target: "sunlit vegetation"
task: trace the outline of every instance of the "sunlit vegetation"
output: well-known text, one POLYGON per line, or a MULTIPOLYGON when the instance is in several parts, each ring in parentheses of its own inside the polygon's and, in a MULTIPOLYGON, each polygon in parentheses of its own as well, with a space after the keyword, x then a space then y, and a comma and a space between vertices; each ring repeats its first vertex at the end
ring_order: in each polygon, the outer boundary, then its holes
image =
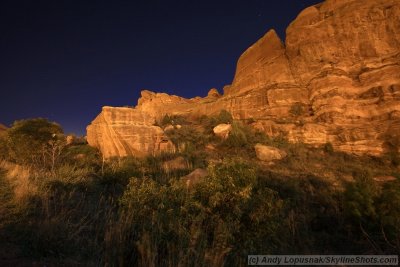
POLYGON ((67 144, 60 125, 41 119, 18 121, 0 138, 0 241, 0 249, 8 261, 27 265, 35 261, 43 265, 92 266, 247 266, 247 254, 397 254, 400 250, 400 176, 396 161, 397 154, 382 157, 356 156, 335 151, 330 143, 318 148, 299 143, 291 144, 284 136, 268 137, 254 130, 246 122, 234 121, 228 111, 224 111, 215 116, 192 119, 170 116, 159 125, 182 125, 168 132, 168 136, 178 148, 177 152, 139 158, 109 159, 104 163, 100 152, 84 143, 67 144), (284 149, 289 156, 271 166, 258 161, 252 148, 256 142, 284 149), (197 168, 207 169, 208 175, 190 189, 180 178, 197 168), (214 136, 211 129, 220 123, 232 123, 232 134, 225 140, 214 136), (181 168, 166 171, 164 163, 182 157, 185 164, 181 168), (376 176, 390 176, 396 178, 385 182, 376 182, 376 176))

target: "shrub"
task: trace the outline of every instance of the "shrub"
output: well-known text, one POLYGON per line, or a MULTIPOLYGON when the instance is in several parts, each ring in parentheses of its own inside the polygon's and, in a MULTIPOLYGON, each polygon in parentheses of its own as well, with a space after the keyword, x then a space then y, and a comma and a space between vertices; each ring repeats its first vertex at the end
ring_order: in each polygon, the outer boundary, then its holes
POLYGON ((57 124, 41 118, 32 119, 16 121, 13 125, 7 132, 7 142, 10 159, 20 164, 25 164, 34 165, 37 167, 44 167, 50 163, 54 167, 55 156, 59 156, 60 151, 64 145, 64 141, 62 134, 63 132, 61 126, 57 124))
POLYGON ((223 123, 227 124, 228 123, 232 123, 233 119, 232 114, 227 111, 223 109, 224 110, 221 110, 219 114, 218 114, 216 118, 216 122, 219 124, 223 123))
POLYGON ((161 127, 164 127, 168 125, 184 125, 188 123, 184 116, 178 115, 172 115, 166 114, 161 120, 157 122, 157 125, 161 127))
POLYGON ((297 102, 295 103, 291 106, 290 112, 292 115, 297 117, 303 115, 305 111, 305 108, 303 103, 297 102))
POLYGON ((239 122, 236 121, 232 123, 232 129, 228 137, 223 143, 226 146, 233 148, 241 148, 251 145, 250 143, 251 129, 239 122))
POLYGON ((86 144, 75 145, 67 146, 62 156, 62 160, 63 162, 71 165, 75 165, 79 167, 87 167, 100 168, 102 160, 101 158, 100 151, 96 148, 90 146, 86 144))
POLYGON ((109 159, 106 163, 104 167, 104 171, 100 177, 100 181, 104 183, 108 183, 119 184, 125 186, 128 184, 130 178, 135 176, 136 177, 141 177, 145 171, 149 171, 145 169, 149 164, 151 158, 154 158, 149 156, 144 160, 140 160, 136 158, 132 157, 118 158, 109 159))
POLYGON ((376 211, 374 203, 375 198, 378 192, 373 180, 370 172, 366 170, 359 170, 353 172, 353 176, 356 182, 347 185, 345 193, 345 210, 349 217, 361 223, 366 223, 370 222, 376 218, 376 211))
POLYGON ((253 118, 249 118, 245 120, 247 125, 248 123, 249 125, 254 123, 257 121, 253 118))
POLYGON ((374 244, 371 249, 376 252, 379 251, 394 252, 399 251, 400 247, 400 194, 400 184, 399 180, 391 182, 386 182, 383 186, 378 187, 371 178, 371 174, 367 171, 360 171, 354 174, 356 182, 348 186, 344 192, 345 200, 344 206, 346 214, 350 217, 348 223, 350 229, 356 234, 360 240, 367 239, 370 244, 374 244))
POLYGON ((287 138, 286 139, 286 134, 282 133, 279 134, 279 135, 271 137, 269 136, 265 136, 265 133, 263 138, 260 143, 279 148, 286 148, 290 146, 290 144, 287 138))
POLYGON ((396 249, 399 251, 400 249, 400 181, 398 180, 393 182, 385 184, 383 188, 382 192, 376 202, 377 207, 376 209, 378 213, 380 219, 381 231, 385 240, 386 245, 396 249))
POLYGON ((329 142, 328 142, 324 144, 323 149, 326 153, 331 154, 335 151, 334 150, 333 145, 329 142))
POLYGON ((193 126, 189 125, 184 125, 179 129, 174 129, 166 133, 168 137, 174 144, 179 151, 183 146, 183 150, 187 150, 191 148, 196 149, 203 146, 208 141, 208 137, 198 130, 196 130, 193 126))
POLYGON ((233 122, 233 118, 231 114, 227 111, 225 110, 221 110, 218 115, 212 116, 209 117, 205 115, 201 116, 199 120, 205 129, 207 133, 212 133, 213 128, 218 125, 221 124, 230 124, 233 122))
POLYGON ((276 193, 269 189, 259 186, 255 168, 239 160, 229 160, 217 165, 211 165, 208 169, 209 175, 189 192, 184 184, 175 181, 167 185, 162 185, 148 178, 132 178, 128 187, 120 201, 122 209, 120 222, 124 224, 124 232, 119 235, 120 239, 114 240, 120 255, 127 255, 126 249, 133 248, 133 256, 122 258, 111 258, 109 264, 129 265, 220 266, 227 262, 234 265, 244 264, 248 253, 253 252, 271 251, 271 243, 273 232, 279 225, 277 218, 281 205, 276 193))

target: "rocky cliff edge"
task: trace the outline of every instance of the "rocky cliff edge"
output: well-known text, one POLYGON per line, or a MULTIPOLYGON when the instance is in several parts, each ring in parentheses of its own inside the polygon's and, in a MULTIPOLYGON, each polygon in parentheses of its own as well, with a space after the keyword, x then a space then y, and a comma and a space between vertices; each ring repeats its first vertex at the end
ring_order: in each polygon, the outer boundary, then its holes
POLYGON ((269 135, 285 134, 291 142, 301 142, 318 145, 330 142, 336 149, 351 153, 379 155, 393 149, 392 144, 398 141, 400 129, 400 2, 396 0, 328 0, 320 4, 309 7, 302 11, 286 30, 286 39, 284 44, 273 29, 269 31, 240 56, 232 84, 224 87, 222 96, 216 89, 211 89, 206 97, 187 99, 177 96, 143 90, 136 108, 104 107, 99 115, 87 128, 87 136, 89 144, 99 148, 106 157, 134 155, 138 156, 173 149, 172 145, 161 128, 155 125, 155 121, 166 114, 175 114, 191 116, 208 115, 214 114, 223 109, 230 111, 235 119, 254 119, 253 126, 269 135))

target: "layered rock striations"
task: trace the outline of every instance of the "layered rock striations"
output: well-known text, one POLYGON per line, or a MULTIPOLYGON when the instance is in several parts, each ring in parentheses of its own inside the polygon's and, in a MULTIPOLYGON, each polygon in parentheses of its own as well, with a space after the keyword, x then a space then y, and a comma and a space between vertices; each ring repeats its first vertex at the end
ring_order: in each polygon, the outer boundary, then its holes
POLYGON ((163 130, 159 127, 154 125, 155 121, 153 117, 137 109, 127 108, 123 108, 103 107, 102 111, 96 118, 87 128, 87 140, 89 144, 100 149, 105 158, 109 158, 115 156, 123 157, 124 156, 139 156, 157 153, 163 151, 173 150, 173 145, 165 135, 163 130))
POLYGON ((322 133, 340 150, 359 153, 381 154, 386 148, 387 136, 391 135, 400 129, 400 64, 400 2, 395 0, 381 0, 367 1, 347 0, 331 1, 305 9, 287 29, 286 52, 293 74, 297 82, 307 89, 309 97, 309 103, 313 112, 310 122, 322 126, 322 133))
POLYGON ((220 96, 216 89, 212 89, 206 97, 188 99, 166 94, 143 91, 136 108, 115 108, 105 107, 98 117, 88 127, 88 143, 99 148, 106 157, 155 153, 172 147, 161 128, 154 126, 155 120, 166 114, 176 114, 192 116, 215 114, 222 109, 230 111, 235 119, 255 119, 254 127, 270 135, 284 134, 292 142, 302 142, 319 145, 329 142, 337 149, 351 153, 379 155, 393 148, 392 144, 399 141, 400 121, 400 2, 396 0, 329 0, 303 10, 287 29, 285 45, 280 39, 274 30, 270 30, 258 41, 244 52, 239 58, 235 75, 232 84, 224 87, 224 94, 220 96))

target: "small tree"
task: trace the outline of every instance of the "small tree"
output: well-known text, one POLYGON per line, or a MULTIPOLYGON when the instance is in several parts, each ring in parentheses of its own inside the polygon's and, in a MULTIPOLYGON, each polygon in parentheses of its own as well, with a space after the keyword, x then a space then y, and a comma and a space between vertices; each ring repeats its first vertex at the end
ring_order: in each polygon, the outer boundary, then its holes
POLYGON ((48 160, 50 156, 50 166, 53 168, 56 156, 59 156, 63 141, 64 136, 62 135, 63 131, 60 125, 42 118, 37 118, 35 119, 31 119, 16 121, 13 125, 7 132, 7 144, 9 155, 9 159, 23 165, 33 165, 37 167, 42 166, 40 167, 49 166, 48 160))
POLYGON ((50 167, 52 172, 54 172, 54 171, 56 164, 60 157, 66 145, 66 141, 62 136, 61 138, 54 135, 53 139, 51 140, 45 145, 42 148, 46 156, 49 157, 50 161, 50 167))

